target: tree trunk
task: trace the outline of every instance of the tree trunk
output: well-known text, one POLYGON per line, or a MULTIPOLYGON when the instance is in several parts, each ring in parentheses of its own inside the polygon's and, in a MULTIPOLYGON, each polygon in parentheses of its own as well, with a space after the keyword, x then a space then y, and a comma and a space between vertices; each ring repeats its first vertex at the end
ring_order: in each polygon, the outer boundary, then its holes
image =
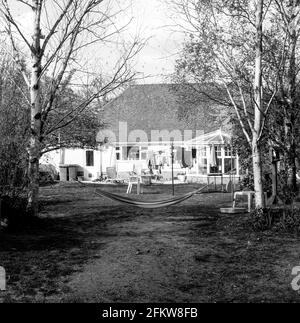
POLYGON ((255 195, 255 202, 256 208, 265 207, 264 192, 263 194, 262 173, 261 150, 258 137, 261 131, 263 114, 262 113, 263 109, 262 94, 262 54, 263 50, 262 41, 263 6, 263 0, 257 0, 256 19, 256 49, 255 68, 254 91, 255 100, 254 115, 254 128, 252 132, 252 148, 253 170, 254 181, 255 195))
POLYGON ((297 172, 296 163, 296 145, 295 140, 296 122, 295 113, 297 108, 296 99, 296 86, 297 82, 296 77, 297 73, 296 58, 297 43, 298 39, 296 28, 297 28, 296 20, 297 16, 296 10, 299 5, 297 0, 292 2, 292 9, 290 22, 289 26, 290 32, 290 36, 291 48, 289 60, 288 83, 288 111, 285 122, 285 133, 289 151, 288 155, 288 162, 289 166, 288 173, 288 184, 292 192, 296 194, 297 192, 297 181, 296 176, 297 172))
POLYGON ((280 155, 278 151, 272 147, 272 143, 270 142, 269 141, 270 149, 269 153, 270 155, 270 159, 272 163, 272 195, 268 201, 268 205, 273 206, 271 205, 276 205, 283 204, 281 200, 278 195, 278 163, 280 159, 280 155))
POLYGON ((30 94, 31 106, 31 128, 29 148, 29 170, 28 172, 29 180, 28 204, 27 208, 30 214, 34 216, 38 216, 39 186, 39 161, 41 153, 41 146, 40 142, 41 134, 41 113, 40 86, 41 64, 41 48, 40 44, 41 34, 40 26, 41 6, 42 6, 41 1, 36 0, 32 2, 32 7, 34 18, 32 51, 31 58, 32 65, 31 70, 30 94))
POLYGON ((265 201, 263 189, 262 172, 262 167, 261 154, 259 146, 256 140, 254 139, 252 143, 252 150, 253 170, 254 181, 255 199, 255 204, 256 208, 265 207, 265 201))
POLYGON ((34 138, 31 138, 29 153, 29 166, 28 174, 29 178, 28 199, 28 204, 27 209, 29 214, 34 216, 38 216, 38 212, 39 190, 39 158, 37 153, 39 144, 34 138))
POLYGON ((288 185, 292 193, 296 196, 298 192, 297 179, 297 174, 296 155, 296 146, 294 142, 292 142, 290 149, 289 164, 289 168, 288 173, 289 171, 288 181, 288 185))

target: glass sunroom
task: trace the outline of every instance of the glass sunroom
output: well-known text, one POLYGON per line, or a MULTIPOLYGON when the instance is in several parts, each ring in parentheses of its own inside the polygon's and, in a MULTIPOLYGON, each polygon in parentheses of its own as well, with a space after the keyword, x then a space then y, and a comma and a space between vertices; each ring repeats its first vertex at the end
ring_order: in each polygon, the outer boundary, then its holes
POLYGON ((231 136, 225 133, 221 129, 216 131, 199 136, 185 143, 187 149, 192 149, 194 158, 193 161, 193 166, 190 170, 188 176, 191 179, 196 178, 205 182, 208 177, 221 178, 224 183, 230 180, 239 178, 239 160, 238 156, 234 151, 231 145, 231 136))

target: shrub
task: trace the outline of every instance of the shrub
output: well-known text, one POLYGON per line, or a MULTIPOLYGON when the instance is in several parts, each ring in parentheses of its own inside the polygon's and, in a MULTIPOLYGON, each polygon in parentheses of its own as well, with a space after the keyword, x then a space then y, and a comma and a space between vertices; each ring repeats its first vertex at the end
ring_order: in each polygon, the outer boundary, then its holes
POLYGON ((254 210, 250 215, 250 223, 254 230, 259 231, 270 230, 268 229, 274 228, 275 230, 288 231, 286 232, 300 233, 300 209, 295 207, 283 207, 279 208, 259 208, 254 210))
POLYGON ((296 197, 294 192, 292 192, 292 191, 288 184, 288 172, 285 170, 281 170, 278 174, 278 195, 281 200, 286 204, 288 204, 292 203, 295 199, 296 197))
POLYGON ((14 227, 19 224, 23 222, 19 220, 23 219, 25 220, 27 213, 26 214, 27 199, 24 197, 12 198, 11 196, 2 196, 1 199, 1 220, 0 218, 1 224, 0 229, 4 229, 7 227, 14 227))
POLYGON ((50 185, 54 183, 55 183, 55 181, 52 174, 50 172, 44 171, 40 171, 39 174, 39 180, 40 186, 45 186, 50 185))
POLYGON ((290 208, 282 209, 282 213, 280 217, 280 221, 274 225, 278 230, 282 229, 289 232, 291 232, 300 233, 300 209, 298 208, 292 207, 290 208))
MULTIPOLYGON (((249 190, 254 191, 254 178, 253 173, 249 172, 248 174, 244 175, 243 176, 240 182, 241 188, 241 189, 245 190, 249 190)), ((266 173, 263 179, 263 190, 269 195, 273 194, 272 193, 272 180, 269 174, 267 173, 266 173)))
POLYGON ((255 231, 263 231, 271 228, 273 220, 273 215, 270 209, 264 208, 258 208, 256 209, 250 213, 250 219, 251 225, 255 231))
POLYGON ((241 187, 241 189, 245 190, 245 189, 253 191, 254 189, 254 179, 253 174, 249 172, 249 173, 243 176, 240 183, 241 187))

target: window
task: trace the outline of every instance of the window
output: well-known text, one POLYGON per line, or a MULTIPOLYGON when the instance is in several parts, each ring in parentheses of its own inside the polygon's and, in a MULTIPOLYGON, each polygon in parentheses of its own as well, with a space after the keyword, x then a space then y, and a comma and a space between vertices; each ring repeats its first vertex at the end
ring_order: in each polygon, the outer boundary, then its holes
POLYGON ((225 174, 229 174, 227 173, 232 172, 234 174, 236 174, 236 159, 226 158, 224 160, 225 174))
POLYGON ((139 160, 140 158, 140 152, 139 147, 134 146, 132 147, 128 147, 127 149, 128 159, 131 160, 139 160))
POLYGON ((86 151, 86 166, 90 167, 94 166, 94 151, 86 151))
POLYGON ((202 157, 206 157, 207 156, 206 153, 206 147, 202 147, 201 149, 200 147, 200 156, 202 157))
POLYGON ((232 153, 231 148, 229 147, 225 147, 224 149, 225 153, 225 157, 231 157, 232 153))
POLYGON ((130 146, 126 147, 122 147, 122 160, 139 160, 140 158, 140 152, 139 147, 135 146, 130 146))
POLYGON ((225 157, 224 158, 224 168, 225 174, 229 174, 230 172, 234 174, 236 174, 237 170, 236 169, 237 162, 236 164, 236 157, 234 152, 230 146, 228 146, 224 148, 225 157))
POLYGON ((192 151, 192 158, 195 159, 197 158, 197 149, 193 148, 192 151))
POLYGON ((199 170, 199 174, 203 174, 201 175, 207 174, 207 159, 205 158, 200 158, 198 165, 199 170))
POLYGON ((141 160, 147 160, 148 154, 148 147, 142 147, 141 150, 141 160))
POLYGON ((212 174, 218 174, 222 173, 222 153, 221 146, 219 145, 213 145, 211 148, 210 155, 211 153, 210 160, 210 168, 209 173, 212 174), (212 155, 213 151, 213 147, 215 151, 215 155, 214 156, 212 155), (215 162, 215 164, 213 164, 213 159, 215 162))
POLYGON ((117 160, 121 160, 121 147, 116 147, 116 158, 117 160))

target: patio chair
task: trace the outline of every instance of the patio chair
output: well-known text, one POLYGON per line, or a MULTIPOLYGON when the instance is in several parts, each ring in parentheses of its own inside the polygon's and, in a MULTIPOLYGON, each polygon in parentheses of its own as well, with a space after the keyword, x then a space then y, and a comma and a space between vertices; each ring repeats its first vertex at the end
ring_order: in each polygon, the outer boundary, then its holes
POLYGON ((115 183, 124 183, 124 179, 118 178, 118 175, 115 167, 107 167, 106 169, 107 177, 106 182, 115 183))
POLYGON ((132 191, 133 184, 137 186, 137 194, 143 193, 143 186, 144 182, 143 179, 144 171, 141 165, 134 165, 133 168, 133 170, 130 174, 128 183, 127 194, 130 194, 132 191))
POLYGON ((153 177, 155 181, 162 181, 163 179, 163 175, 159 173, 159 170, 154 169, 153 172, 153 177))
POLYGON ((127 190, 127 194, 130 194, 132 191, 133 184, 137 186, 137 193, 138 195, 142 193, 143 193, 143 183, 141 177, 142 176, 137 175, 133 175, 129 177, 128 187, 127 190))

